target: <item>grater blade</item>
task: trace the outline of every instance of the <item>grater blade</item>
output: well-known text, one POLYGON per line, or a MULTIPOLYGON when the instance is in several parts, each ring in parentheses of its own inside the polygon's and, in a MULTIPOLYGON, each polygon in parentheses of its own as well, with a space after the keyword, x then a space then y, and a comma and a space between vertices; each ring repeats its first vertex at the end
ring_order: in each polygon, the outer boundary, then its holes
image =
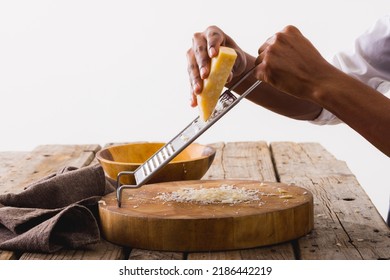
POLYGON ((219 99, 215 109, 210 117, 207 121, 203 121, 199 116, 196 118, 172 139, 168 142, 134 171, 123 171, 118 174, 117 179, 117 197, 118 207, 121 207, 121 199, 123 189, 128 188, 138 188, 142 186, 156 174, 160 170, 203 133, 229 111, 258 86, 262 82, 258 80, 251 85, 243 94, 237 97, 231 92, 233 90, 244 80, 250 75, 254 68, 252 68, 237 82, 229 89, 225 90, 219 99), (120 178, 123 176, 134 176, 136 184, 134 185, 120 185, 120 178))

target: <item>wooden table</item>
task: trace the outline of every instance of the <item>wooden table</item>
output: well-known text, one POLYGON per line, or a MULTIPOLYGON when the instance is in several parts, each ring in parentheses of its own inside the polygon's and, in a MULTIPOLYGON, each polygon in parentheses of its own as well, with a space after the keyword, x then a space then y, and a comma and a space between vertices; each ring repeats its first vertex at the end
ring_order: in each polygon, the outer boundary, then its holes
MULTIPOLYGON (((201 260, 228 259, 232 260, 245 259, 390 259, 390 230, 358 182, 345 163, 337 159, 317 143, 274 142, 269 145, 265 142, 241 142, 212 144, 217 150, 217 155, 211 167, 203 179, 253 179, 263 181, 278 181, 303 187, 311 191, 314 196, 315 229, 308 235, 293 241, 272 246, 242 250, 214 252, 161 252, 119 247, 104 240, 83 250, 62 250, 53 254, 46 254, 0 251, 0 259, 78 259, 182 259, 201 260)), ((22 191, 25 185, 59 169, 67 165, 81 167, 95 163, 95 153, 102 148, 98 145, 43 145, 30 152, 0 152, 0 193, 22 191)))

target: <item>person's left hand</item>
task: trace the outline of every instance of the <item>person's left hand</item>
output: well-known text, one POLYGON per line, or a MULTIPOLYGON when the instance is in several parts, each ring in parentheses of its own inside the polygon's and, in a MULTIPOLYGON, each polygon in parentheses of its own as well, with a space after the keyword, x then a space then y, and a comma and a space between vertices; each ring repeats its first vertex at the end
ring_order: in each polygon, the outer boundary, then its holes
POLYGON ((241 75, 245 70, 247 63, 245 53, 235 42, 235 41, 216 26, 209 26, 205 31, 194 33, 192 40, 192 47, 187 52, 188 72, 190 80, 191 90, 190 104, 194 108, 197 104, 196 94, 201 94, 203 87, 203 82, 208 76, 210 72, 210 67, 211 59, 217 56, 220 46, 225 46, 236 49, 237 57, 232 72, 228 78, 228 82, 232 80, 236 76, 241 75))

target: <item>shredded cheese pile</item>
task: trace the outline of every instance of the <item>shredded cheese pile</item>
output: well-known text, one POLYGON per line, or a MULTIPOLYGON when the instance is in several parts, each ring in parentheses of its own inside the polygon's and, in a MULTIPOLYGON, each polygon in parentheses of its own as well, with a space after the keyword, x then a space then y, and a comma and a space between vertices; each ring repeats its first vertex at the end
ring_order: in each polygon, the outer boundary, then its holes
POLYGON ((174 192, 168 193, 160 193, 156 198, 160 199, 166 202, 185 202, 205 204, 221 203, 224 204, 232 204, 252 201, 256 201, 260 200, 259 195, 259 191, 257 190, 241 188, 238 188, 232 185, 221 185, 220 187, 212 188, 201 188, 197 189, 191 188, 182 188, 174 192))

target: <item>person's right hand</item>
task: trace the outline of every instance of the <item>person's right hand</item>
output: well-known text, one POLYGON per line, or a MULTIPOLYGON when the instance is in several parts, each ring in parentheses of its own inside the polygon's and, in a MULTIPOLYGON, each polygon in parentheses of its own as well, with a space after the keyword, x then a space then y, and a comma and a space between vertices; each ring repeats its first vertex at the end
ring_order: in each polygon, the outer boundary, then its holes
POLYGON ((228 80, 229 81, 243 73, 246 68, 247 63, 245 54, 232 39, 219 28, 215 26, 210 26, 205 31, 194 34, 192 40, 192 47, 187 51, 188 71, 191 88, 191 95, 190 100, 192 108, 193 107, 197 106, 197 102, 196 95, 201 93, 203 88, 203 80, 207 78, 210 72, 210 66, 211 58, 216 57, 218 54, 220 46, 225 46, 233 48, 237 53, 237 58, 231 74, 228 80))
POLYGON ((333 84, 341 73, 324 59, 319 52, 307 38, 294 26, 288 26, 268 39, 258 50, 259 55, 256 60, 257 67, 254 71, 254 76, 258 79, 272 86, 282 92, 290 94, 296 97, 316 102, 316 94, 325 87, 333 84))

